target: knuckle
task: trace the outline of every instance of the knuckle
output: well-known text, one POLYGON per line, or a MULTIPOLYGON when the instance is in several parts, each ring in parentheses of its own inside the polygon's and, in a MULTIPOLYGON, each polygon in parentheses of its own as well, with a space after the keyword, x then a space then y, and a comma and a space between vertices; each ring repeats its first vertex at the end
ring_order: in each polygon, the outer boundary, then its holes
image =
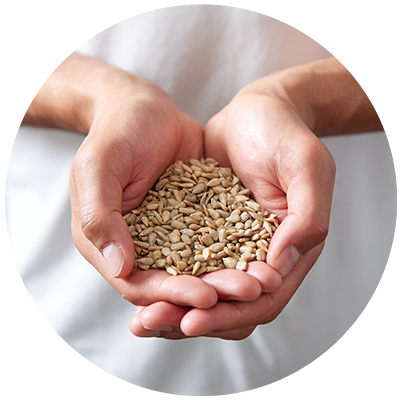
POLYGON ((315 237, 317 242, 320 243, 324 241, 328 235, 329 231, 329 225, 327 224, 314 223, 313 225, 313 229, 315 237))
POLYGON ((82 231, 86 238, 96 245, 99 240, 101 236, 102 228, 104 224, 102 219, 100 213, 96 211, 89 207, 86 207, 81 210, 80 222, 80 226, 82 231))

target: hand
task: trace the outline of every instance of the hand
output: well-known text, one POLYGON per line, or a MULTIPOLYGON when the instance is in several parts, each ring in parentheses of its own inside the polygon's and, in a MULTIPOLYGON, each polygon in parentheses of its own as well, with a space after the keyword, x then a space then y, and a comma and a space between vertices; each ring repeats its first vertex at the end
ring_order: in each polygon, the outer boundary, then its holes
MULTIPOLYGON (((132 333, 137 336, 144 337, 160 337, 173 340, 186 339, 199 336, 212 337, 228 340, 242 340, 249 336, 258 325, 270 323, 279 315, 298 288, 304 278, 304 270, 309 270, 320 254, 323 245, 319 245, 300 259, 291 273, 276 284, 276 291, 264 292, 252 301, 220 301, 210 309, 203 309, 179 306, 165 302, 157 302, 145 307, 137 307, 129 326, 132 333)), ((252 269, 256 266, 260 267, 269 272, 271 268, 260 262, 251 262, 248 268, 252 269)), ((209 274, 210 278, 216 272, 209 274)))
POLYGON ((277 284, 274 293, 263 293, 251 302, 219 302, 209 310, 191 309, 164 303, 158 303, 137 310, 130 324, 131 331, 136 335, 159 336, 176 339, 197 335, 214 336, 226 339, 242 339, 250 334, 257 325, 271 322, 283 309, 295 292, 321 253, 328 230, 335 173, 335 164, 331 155, 322 143, 310 129, 287 93, 278 91, 282 86, 279 74, 249 85, 240 91, 228 106, 210 120, 205 129, 206 155, 219 161, 222 165, 231 166, 247 188, 251 190, 254 197, 263 207, 277 215, 281 223, 272 240, 267 255, 266 263, 250 263, 249 274, 255 267, 271 272, 272 268, 284 278, 282 285, 277 284))
POLYGON ((179 159, 200 158, 203 153, 202 128, 197 122, 182 112, 162 89, 143 78, 111 69, 106 81, 105 90, 98 99, 94 107, 93 117, 88 134, 76 155, 71 170, 70 180, 72 215, 72 233, 75 244, 84 257, 129 301, 135 304, 149 304, 160 299, 179 304, 188 304, 199 307, 211 307, 216 301, 216 292, 208 285, 193 277, 183 276, 176 279, 164 271, 144 271, 134 268, 134 245, 123 215, 139 205, 149 190, 168 165, 179 159))

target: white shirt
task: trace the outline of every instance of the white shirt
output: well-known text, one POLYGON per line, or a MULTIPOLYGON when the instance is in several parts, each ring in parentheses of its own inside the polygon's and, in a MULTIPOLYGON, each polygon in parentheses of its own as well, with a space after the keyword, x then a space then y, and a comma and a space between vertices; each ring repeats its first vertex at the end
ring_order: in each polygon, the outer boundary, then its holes
MULTIPOLYGON (((385 267, 393 238, 396 207, 395 175, 389 147, 384 133, 373 133, 323 139, 337 163, 337 177, 332 211, 330 232, 323 254, 287 307, 273 323, 258 327, 250 337, 238 343, 206 338, 194 338, 175 342, 162 339, 135 338, 129 331, 128 323, 134 312, 134 306, 126 302, 82 257, 74 247, 70 232, 70 211, 68 179, 70 165, 83 137, 72 132, 26 127, 21 127, 11 156, 7 186, 7 218, 11 243, 21 275, 30 294, 42 313, 59 335, 77 351, 97 366, 122 379, 140 386, 168 393, 190 395, 218 395, 239 392, 266 385, 291 374, 314 360, 327 350, 351 327, 371 298, 385 267)), ((119 67, 150 79, 168 92, 180 108, 202 124, 224 107, 241 87, 274 71, 330 56, 328 52, 304 34, 278 21, 259 14, 234 8, 214 6, 184 6, 153 11, 124 21, 102 32, 78 49, 82 53, 100 58, 119 67)))

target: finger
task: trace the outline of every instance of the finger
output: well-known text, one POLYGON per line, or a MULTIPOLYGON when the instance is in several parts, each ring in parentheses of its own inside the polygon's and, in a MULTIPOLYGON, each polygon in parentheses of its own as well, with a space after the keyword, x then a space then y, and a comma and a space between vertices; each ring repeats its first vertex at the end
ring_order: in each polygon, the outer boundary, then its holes
POLYGON ((273 268, 264 262, 258 261, 251 261, 248 265, 246 273, 257 279, 261 286, 263 293, 272 292, 276 291, 282 283, 282 278, 280 274, 273 268))
POLYGON ((122 197, 122 184, 118 175, 112 167, 113 163, 103 154, 104 150, 98 149, 92 144, 93 150, 89 153, 83 145, 75 160, 71 172, 70 181, 72 216, 72 226, 74 238, 78 241, 77 246, 81 253, 92 264, 90 244, 100 252, 106 263, 109 272, 113 277, 124 278, 131 272, 134 264, 134 245, 127 225, 121 213, 122 197))
POLYGON ((262 291, 261 283, 254 277, 242 271, 231 269, 225 269, 209 273, 201 276, 202 280, 215 289, 220 300, 226 301, 230 300, 251 301, 257 299, 262 291))
POLYGON ((335 164, 333 158, 319 139, 313 135, 297 143, 299 157, 289 157, 281 168, 280 172, 283 185, 286 189, 288 211, 286 217, 277 229, 271 241, 267 256, 267 263, 277 269, 281 276, 286 276, 302 255, 324 241, 328 233, 329 223, 335 176, 335 164))
POLYGON ((321 245, 308 253, 300 260, 294 268, 292 273, 283 279, 282 283, 276 291, 272 293, 264 293, 260 295, 258 299, 252 302, 233 301, 231 302, 219 302, 213 307, 207 310, 193 309, 184 315, 181 322, 181 329, 183 333, 189 336, 195 336, 215 334, 222 332, 227 332, 232 330, 255 326, 272 322, 281 312, 296 291, 318 257, 321 251, 321 245))
POLYGON ((198 336, 209 335, 212 333, 229 331, 234 329, 238 329, 254 325, 254 321, 265 323, 265 313, 272 308, 273 304, 269 294, 261 294, 258 299, 252 302, 233 301, 231 302, 218 302, 213 308, 208 310, 192 309, 182 318, 181 325, 181 329, 184 334, 188 336, 198 336))
POLYGON ((208 284, 197 277, 186 275, 172 276, 165 271, 161 270, 149 270, 145 271, 135 268, 128 280, 118 282, 117 290, 124 295, 125 299, 137 305, 147 305, 159 301, 164 301, 183 306, 189 306, 203 308, 209 308, 215 305, 218 300, 218 296, 215 290, 208 284))
MULTIPOLYGON (((129 324, 129 328, 132 333, 136 336, 141 336, 147 333, 147 329, 144 328, 141 322, 140 315, 143 310, 147 307, 140 306, 135 309, 134 315, 131 319, 129 324)), ((158 337, 158 334, 154 335, 158 337)))
MULTIPOLYGON (((189 338, 180 329, 180 322, 183 316, 187 313, 190 308, 176 306, 168 303, 160 302, 146 307, 138 307, 135 312, 129 324, 130 331, 137 337, 160 337, 173 340, 179 340, 189 338)), ((249 336, 254 331, 255 326, 230 330, 225 332, 210 332, 203 336, 218 338, 228 340, 242 340, 249 336)))
POLYGON ((145 308, 140 314, 140 321, 143 327, 148 330, 154 330, 170 332, 174 331, 178 333, 182 333, 180 329, 180 323, 183 317, 191 308, 189 307, 178 306, 167 302, 157 302, 145 308))

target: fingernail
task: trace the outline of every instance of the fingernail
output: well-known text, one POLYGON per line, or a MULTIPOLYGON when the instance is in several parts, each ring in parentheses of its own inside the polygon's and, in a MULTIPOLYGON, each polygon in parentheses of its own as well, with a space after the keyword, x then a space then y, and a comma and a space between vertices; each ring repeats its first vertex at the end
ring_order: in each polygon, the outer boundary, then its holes
POLYGON ((106 262, 110 272, 114 277, 118 276, 124 264, 124 256, 119 245, 115 244, 116 243, 111 243, 105 247, 102 251, 103 256, 106 262))
POLYGON ((170 326, 163 326, 151 328, 146 326, 142 326, 146 329, 149 330, 168 332, 172 332, 173 328, 170 326))
POLYGON ((153 331, 149 330, 151 331, 146 331, 138 337, 158 337, 162 334, 161 333, 160 331, 153 331))
POLYGON ((187 336, 188 337, 203 336, 208 334, 211 333, 211 330, 207 331, 205 331, 193 334, 190 334, 184 333, 186 337, 187 336))
POLYGON ((300 251, 295 247, 291 245, 284 249, 278 258, 276 262, 276 268, 282 277, 288 275, 300 257, 301 255, 300 251))

